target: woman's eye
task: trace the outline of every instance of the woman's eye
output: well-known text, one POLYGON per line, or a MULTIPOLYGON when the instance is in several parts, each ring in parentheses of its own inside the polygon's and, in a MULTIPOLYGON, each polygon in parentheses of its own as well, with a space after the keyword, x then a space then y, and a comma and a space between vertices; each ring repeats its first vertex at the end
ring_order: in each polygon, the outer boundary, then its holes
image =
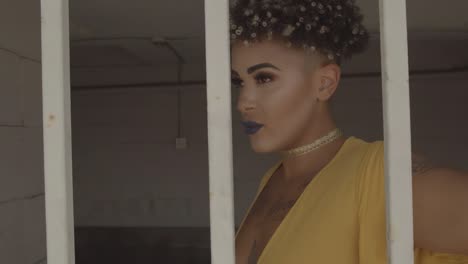
POLYGON ((271 75, 265 74, 260 74, 256 76, 256 79, 259 84, 265 84, 270 82, 273 81, 273 77, 271 75))
POLYGON ((242 86, 243 83, 242 80, 234 78, 232 80, 231 78, 231 83, 234 88, 238 88, 242 86))

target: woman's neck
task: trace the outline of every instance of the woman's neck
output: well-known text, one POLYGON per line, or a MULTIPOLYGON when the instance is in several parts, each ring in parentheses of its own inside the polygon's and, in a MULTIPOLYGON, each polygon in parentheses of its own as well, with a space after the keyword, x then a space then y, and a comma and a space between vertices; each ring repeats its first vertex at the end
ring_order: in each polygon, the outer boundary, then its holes
POLYGON ((285 180, 296 180, 296 179, 309 177, 316 174, 324 167, 334 158, 345 142, 346 138, 342 136, 334 141, 320 148, 315 151, 305 154, 301 156, 293 157, 283 160, 282 167, 283 173, 285 180))
MULTIPOLYGON (((342 135, 341 137, 315 150, 303 155, 290 157, 283 160, 282 166, 283 174, 286 180, 292 180, 305 177, 309 177, 310 175, 314 175, 333 159, 346 140, 342 135)), ((311 125, 304 134, 304 138, 300 140, 295 144, 294 148, 309 144, 324 136, 337 127, 327 108, 320 116, 320 118, 316 118, 315 122, 311 122, 311 125)))

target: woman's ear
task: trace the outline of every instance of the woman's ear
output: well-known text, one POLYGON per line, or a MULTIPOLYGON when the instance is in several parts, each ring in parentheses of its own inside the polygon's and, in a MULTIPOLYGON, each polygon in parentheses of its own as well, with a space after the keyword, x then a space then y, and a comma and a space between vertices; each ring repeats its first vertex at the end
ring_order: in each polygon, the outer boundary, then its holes
POLYGON ((317 97, 320 101, 328 101, 332 97, 336 90, 340 81, 341 73, 341 68, 337 64, 331 63, 319 69, 320 87, 319 85, 317 97))

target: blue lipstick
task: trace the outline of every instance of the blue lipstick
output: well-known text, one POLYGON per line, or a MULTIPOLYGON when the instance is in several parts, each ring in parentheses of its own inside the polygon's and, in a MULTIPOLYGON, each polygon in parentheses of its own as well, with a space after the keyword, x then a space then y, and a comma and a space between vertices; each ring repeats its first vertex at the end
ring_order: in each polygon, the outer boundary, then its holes
POLYGON ((263 124, 260 124, 253 121, 241 121, 241 122, 245 129, 244 130, 245 133, 249 135, 255 134, 258 130, 264 126, 263 124))

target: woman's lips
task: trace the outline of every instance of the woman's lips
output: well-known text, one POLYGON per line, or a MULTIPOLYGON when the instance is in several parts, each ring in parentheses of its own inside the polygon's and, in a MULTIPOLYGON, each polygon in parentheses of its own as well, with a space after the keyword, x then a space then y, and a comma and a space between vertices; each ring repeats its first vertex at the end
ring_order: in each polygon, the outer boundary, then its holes
POLYGON ((249 135, 255 134, 258 130, 262 128, 265 125, 252 121, 241 121, 241 122, 245 129, 244 130, 245 133, 249 135))

